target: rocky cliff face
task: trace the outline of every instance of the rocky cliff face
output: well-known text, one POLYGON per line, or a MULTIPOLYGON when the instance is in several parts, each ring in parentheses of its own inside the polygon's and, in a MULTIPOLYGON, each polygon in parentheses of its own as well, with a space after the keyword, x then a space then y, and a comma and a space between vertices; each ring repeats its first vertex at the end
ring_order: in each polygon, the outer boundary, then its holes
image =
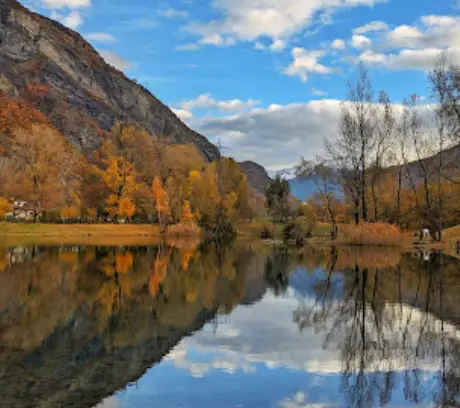
POLYGON ((250 161, 242 162, 241 161, 240 166, 241 170, 246 174, 249 185, 261 194, 265 194, 265 190, 272 180, 269 176, 265 168, 258 164, 254 162, 250 161))
POLYGON ((219 157, 218 149, 204 137, 190 129, 176 117, 172 111, 145 89, 105 62, 92 46, 77 33, 49 19, 34 13, 22 6, 15 0, 0 0, 0 92, 16 97, 21 97, 48 115, 52 122, 70 141, 84 152, 91 152, 102 143, 104 131, 109 131, 116 121, 135 123, 151 134, 166 138, 171 144, 195 144, 207 160, 212 161, 219 157))

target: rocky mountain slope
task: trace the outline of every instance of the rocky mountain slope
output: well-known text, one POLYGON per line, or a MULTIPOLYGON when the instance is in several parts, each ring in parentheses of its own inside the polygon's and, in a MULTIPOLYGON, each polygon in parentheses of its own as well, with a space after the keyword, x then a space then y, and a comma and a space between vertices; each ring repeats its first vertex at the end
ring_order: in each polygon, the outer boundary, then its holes
POLYGON ((116 121, 135 123, 151 134, 166 138, 170 144, 195 144, 209 162, 219 157, 218 149, 203 136, 188 128, 171 110, 148 91, 105 62, 92 46, 77 33, 52 20, 32 12, 14 0, 0 0, 0 92, 15 98, 21 98, 33 105, 49 117, 53 124, 65 135, 67 139, 84 153, 89 153, 102 144, 105 132, 110 130, 116 121))
POLYGON ((248 183, 258 192, 262 194, 265 194, 266 187, 269 185, 272 180, 263 166, 251 161, 247 161, 245 162, 241 162, 240 165, 241 170, 246 174, 248 183))

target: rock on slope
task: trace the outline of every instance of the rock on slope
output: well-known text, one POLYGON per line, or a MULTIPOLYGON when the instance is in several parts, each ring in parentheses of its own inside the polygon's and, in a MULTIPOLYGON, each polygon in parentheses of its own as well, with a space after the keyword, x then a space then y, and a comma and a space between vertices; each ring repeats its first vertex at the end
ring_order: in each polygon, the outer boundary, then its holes
POLYGON ((218 149, 204 137, 190 129, 178 119, 175 114, 148 91, 105 62, 92 46, 77 33, 47 18, 29 11, 15 0, 0 0, 0 91, 14 97, 20 97, 32 104, 50 117, 51 121, 70 141, 84 152, 91 152, 102 143, 105 131, 109 131, 116 121, 136 123, 151 134, 167 138, 171 144, 195 144, 207 160, 212 161, 219 157, 218 149))
POLYGON ((250 161, 242 162, 241 161, 240 166, 241 170, 246 174, 248 183, 258 192, 264 194, 267 187, 272 180, 269 176, 265 168, 258 164, 254 162, 250 161))

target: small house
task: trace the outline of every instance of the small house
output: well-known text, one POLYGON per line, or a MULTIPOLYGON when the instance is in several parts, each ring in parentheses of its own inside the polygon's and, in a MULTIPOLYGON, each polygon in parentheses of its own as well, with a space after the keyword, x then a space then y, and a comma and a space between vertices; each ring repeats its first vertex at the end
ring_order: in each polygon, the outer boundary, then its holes
MULTIPOLYGON (((18 200, 14 200, 11 205, 12 211, 6 214, 7 219, 21 221, 33 221, 35 217, 35 206, 31 204, 26 201, 18 200)), ((38 214, 38 218, 42 215, 38 214)))

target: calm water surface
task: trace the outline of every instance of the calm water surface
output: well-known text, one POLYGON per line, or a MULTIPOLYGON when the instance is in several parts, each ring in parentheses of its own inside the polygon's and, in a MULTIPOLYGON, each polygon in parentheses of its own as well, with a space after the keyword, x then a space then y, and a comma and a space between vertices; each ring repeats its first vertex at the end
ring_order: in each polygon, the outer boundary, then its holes
POLYGON ((451 407, 460 405, 460 261, 441 254, 400 253, 394 250, 325 249, 319 250, 308 248, 301 250, 252 246, 240 243, 224 248, 200 247, 179 240, 154 247, 50 246, 0 247, 0 407, 86 407, 90 408, 199 407, 268 407, 291 408, 354 407, 451 407))

